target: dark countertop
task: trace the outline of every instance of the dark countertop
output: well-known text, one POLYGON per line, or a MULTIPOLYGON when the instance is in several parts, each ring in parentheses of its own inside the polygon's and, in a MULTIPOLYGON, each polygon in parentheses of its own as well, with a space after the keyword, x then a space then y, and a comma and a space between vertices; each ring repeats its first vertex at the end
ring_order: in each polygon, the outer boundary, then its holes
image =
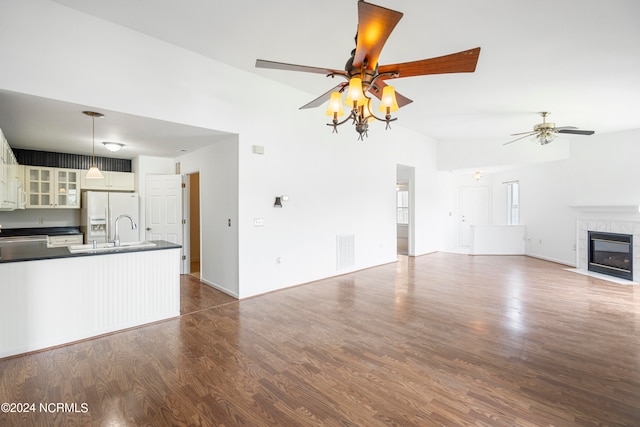
POLYGON ((176 244, 161 240, 150 241, 156 244, 156 246, 150 247, 141 247, 137 248, 123 247, 117 250, 89 252, 85 253, 71 253, 67 247, 63 247, 47 248, 46 242, 22 242, 4 243, 0 242, 0 263, 31 261, 50 259, 68 258, 88 256, 100 256, 116 254, 120 254, 128 252, 135 252, 150 251, 181 248, 181 245, 176 244))

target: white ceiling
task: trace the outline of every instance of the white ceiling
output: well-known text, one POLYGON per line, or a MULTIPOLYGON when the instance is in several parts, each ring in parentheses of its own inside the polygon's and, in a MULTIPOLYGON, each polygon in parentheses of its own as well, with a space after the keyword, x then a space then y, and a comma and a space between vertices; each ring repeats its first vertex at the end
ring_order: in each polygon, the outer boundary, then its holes
MULTIPOLYGON (((87 146, 87 139, 91 140, 93 129, 92 118, 81 112, 96 110, 90 106, 80 105, 0 90, 0 117, 2 121, 1 127, 12 148, 16 148, 80 154, 91 154, 91 146, 87 146)), ((186 152, 194 151, 205 146, 226 133, 217 131, 106 110, 101 108, 96 111, 104 114, 104 118, 95 118, 95 155, 100 156, 130 159, 139 155, 166 157, 175 157, 186 152), (124 144, 123 148, 117 153, 111 153, 102 145, 106 141, 124 144)))
MULTIPOLYGON (((380 57, 381 65, 434 57, 477 47, 482 47, 476 73, 414 77, 392 81, 396 90, 415 101, 397 113, 398 123, 442 141, 511 140, 510 134, 529 130, 540 121, 539 111, 552 111, 550 120, 558 125, 594 130, 599 134, 640 128, 640 3, 636 0, 540 0, 533 2, 506 0, 471 0, 418 2, 414 0, 370 0, 376 4, 403 12, 404 16, 387 42, 380 57)), ((308 92, 310 100, 336 85, 321 75, 254 68, 256 58, 320 67, 342 68, 354 46, 357 18, 357 0, 327 0, 320 2, 302 2, 298 0, 244 1, 174 0, 54 0, 61 4, 121 25, 242 69, 285 83, 308 92)), ((206 140, 212 131, 109 112, 120 121, 111 124, 114 135, 122 135, 123 141, 140 141, 140 152, 153 155, 156 148, 144 142, 166 135, 173 140, 183 131, 182 147, 167 143, 168 150, 154 154, 169 156, 181 148, 192 149, 206 140)), ((38 99, 22 100, 20 96, 0 91, 1 114, 14 111, 16 117, 33 109, 38 99), (6 103, 26 103, 20 111, 6 103)), ((48 113, 38 116, 39 126, 48 128, 48 136, 60 132, 59 138, 76 138, 63 133, 74 126, 62 115, 48 113)), ((38 139, 36 134, 12 139, 12 144, 21 146, 38 139)), ((318 130, 326 131, 324 112, 318 111, 318 130)), ((90 132, 89 118, 80 132, 90 132)), ((562 134, 561 138, 589 138, 562 134)), ((128 153, 135 155, 138 148, 132 146, 128 153)))

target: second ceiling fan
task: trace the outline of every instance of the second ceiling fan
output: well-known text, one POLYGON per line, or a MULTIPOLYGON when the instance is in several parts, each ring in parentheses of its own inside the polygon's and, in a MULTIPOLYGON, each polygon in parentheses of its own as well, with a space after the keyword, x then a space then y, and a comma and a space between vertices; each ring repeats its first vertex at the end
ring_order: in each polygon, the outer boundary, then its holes
POLYGON ((507 145, 528 137, 535 136, 536 141, 543 145, 550 143, 559 133, 585 135, 593 135, 596 131, 588 130, 582 130, 572 126, 556 127, 554 122, 546 122, 546 118, 551 114, 548 112, 540 112, 539 114, 543 117, 543 122, 534 126, 533 131, 524 132, 512 134, 511 136, 520 136, 517 138, 502 145, 507 145))
POLYGON ((299 109, 318 107, 331 98, 327 114, 333 116, 333 120, 330 124, 336 133, 338 126, 352 119, 360 139, 367 135, 368 123, 373 120, 384 121, 388 125, 397 118, 391 118, 390 113, 412 102, 412 100, 395 92, 392 86, 388 86, 384 81, 390 79, 435 74, 474 72, 479 58, 480 47, 444 56, 409 62, 387 65, 378 65, 378 58, 389 36, 404 14, 360 0, 358 4, 358 23, 356 39, 356 46, 346 64, 344 70, 331 68, 314 67, 257 59, 256 67, 315 73, 332 77, 341 76, 346 80, 299 109), (385 113, 384 119, 376 116, 371 109, 371 100, 366 93, 370 93, 381 101, 380 111, 385 113), (341 97, 347 91, 346 103, 351 112, 346 119, 339 121, 338 116, 343 115, 341 97))

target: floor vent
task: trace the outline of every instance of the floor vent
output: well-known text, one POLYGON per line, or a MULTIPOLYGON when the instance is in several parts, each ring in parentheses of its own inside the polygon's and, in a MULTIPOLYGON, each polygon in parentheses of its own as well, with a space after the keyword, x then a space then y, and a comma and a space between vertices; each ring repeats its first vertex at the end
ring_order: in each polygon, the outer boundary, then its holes
POLYGON ((337 257, 336 262, 337 270, 342 270, 353 267, 355 264, 355 235, 337 235, 336 238, 336 253, 337 257))

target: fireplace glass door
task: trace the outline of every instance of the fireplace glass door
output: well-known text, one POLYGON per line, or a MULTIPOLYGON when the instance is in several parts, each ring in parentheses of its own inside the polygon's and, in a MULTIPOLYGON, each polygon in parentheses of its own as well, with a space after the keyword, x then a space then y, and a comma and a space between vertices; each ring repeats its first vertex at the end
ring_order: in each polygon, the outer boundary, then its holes
POLYGON ((632 273, 633 269, 632 262, 633 257, 632 250, 633 244, 631 235, 613 233, 595 232, 589 231, 589 270, 629 280, 633 280, 632 273))

